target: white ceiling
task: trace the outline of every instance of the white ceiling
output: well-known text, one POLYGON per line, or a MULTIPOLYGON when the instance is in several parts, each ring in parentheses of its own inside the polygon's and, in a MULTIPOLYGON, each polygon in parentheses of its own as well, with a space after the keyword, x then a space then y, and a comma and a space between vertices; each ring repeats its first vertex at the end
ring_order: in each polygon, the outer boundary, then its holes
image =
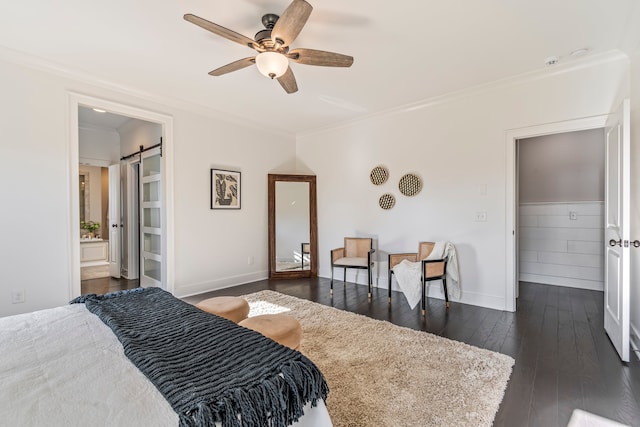
POLYGON ((260 17, 268 12, 280 14, 289 4, 289 0, 180 0, 176 1, 130 0, 89 1, 85 0, 3 0, 0 16, 0 46, 43 59, 57 67, 88 75, 143 96, 192 104, 218 111, 264 126, 292 132, 300 132, 411 104, 452 92, 544 68, 544 59, 553 55, 561 57, 560 65, 578 61, 569 54, 578 48, 589 48, 589 55, 637 46, 640 0, 467 0, 445 1, 403 0, 307 0, 315 7, 306 25, 292 46, 332 51, 352 55, 355 59, 352 68, 331 68, 292 64, 299 88, 296 94, 287 95, 277 82, 269 80, 252 67, 219 77, 210 77, 207 72, 238 59, 254 55, 254 51, 208 32, 182 19, 184 13, 192 13, 252 38, 261 27, 260 17))
POLYGON ((78 111, 78 122, 80 126, 88 126, 101 129, 108 131, 116 131, 124 124, 131 120, 137 120, 128 117, 108 112, 99 112, 95 111, 91 108, 79 106, 78 111))

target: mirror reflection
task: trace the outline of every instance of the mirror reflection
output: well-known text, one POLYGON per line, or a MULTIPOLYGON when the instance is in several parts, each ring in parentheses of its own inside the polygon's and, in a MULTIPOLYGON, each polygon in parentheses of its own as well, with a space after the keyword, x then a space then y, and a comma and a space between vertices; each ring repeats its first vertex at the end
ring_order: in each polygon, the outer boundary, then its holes
POLYGON ((315 175, 281 174, 268 174, 268 205, 269 241, 269 277, 275 279, 289 279, 311 277, 316 277, 318 268, 317 241, 317 220, 316 179, 315 175))
POLYGON ((292 182, 276 181, 275 185, 276 199, 275 207, 276 215, 275 229, 276 233, 276 271, 291 271, 310 270, 310 219, 309 182, 292 182))
POLYGON ((79 177, 79 204, 80 218, 80 222, 86 221, 89 215, 89 190, 88 181, 89 177, 88 174, 80 172, 79 177))

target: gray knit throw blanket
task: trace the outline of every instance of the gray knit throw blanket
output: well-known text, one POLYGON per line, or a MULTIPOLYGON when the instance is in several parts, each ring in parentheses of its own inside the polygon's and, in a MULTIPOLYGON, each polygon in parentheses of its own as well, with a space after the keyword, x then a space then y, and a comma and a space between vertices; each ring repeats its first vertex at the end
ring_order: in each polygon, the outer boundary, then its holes
POLYGON ((253 426, 277 427, 289 425, 303 416, 303 406, 309 402, 315 407, 318 399, 326 400, 328 387, 322 374, 316 366, 302 354, 281 345, 256 332, 237 325, 231 321, 205 312, 174 297, 169 293, 158 288, 140 288, 100 296, 89 294, 74 299, 71 303, 82 303, 112 329, 122 344, 126 355, 163 395, 179 416, 180 426, 213 426, 216 421, 224 427, 253 426))

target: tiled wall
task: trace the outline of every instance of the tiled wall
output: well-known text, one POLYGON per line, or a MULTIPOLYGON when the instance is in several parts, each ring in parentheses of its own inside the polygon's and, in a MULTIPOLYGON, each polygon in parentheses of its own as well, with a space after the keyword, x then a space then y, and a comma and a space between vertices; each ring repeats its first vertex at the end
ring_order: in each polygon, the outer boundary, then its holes
POLYGON ((519 222, 519 280, 524 281, 597 290, 603 290, 604 272, 603 268, 604 222, 604 202, 580 202, 578 203, 520 203, 519 222))

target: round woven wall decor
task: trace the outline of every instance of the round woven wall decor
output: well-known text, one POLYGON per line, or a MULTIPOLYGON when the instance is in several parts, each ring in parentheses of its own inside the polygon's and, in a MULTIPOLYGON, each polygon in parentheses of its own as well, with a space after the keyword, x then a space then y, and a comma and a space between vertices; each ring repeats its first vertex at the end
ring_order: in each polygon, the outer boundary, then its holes
POLYGON ((382 209, 387 210, 391 209, 395 204, 395 198, 393 195, 386 193, 381 196, 379 200, 379 204, 382 209))
POLYGON ((381 166, 376 166, 378 167, 373 168, 370 174, 370 178, 371 182, 375 185, 380 185, 384 184, 387 180, 389 175, 387 170, 385 167, 381 166))
POLYGON ((404 175, 399 182, 399 189, 402 194, 406 196, 413 196, 417 194, 421 191, 422 185, 420 178, 414 174, 409 173, 404 175))

